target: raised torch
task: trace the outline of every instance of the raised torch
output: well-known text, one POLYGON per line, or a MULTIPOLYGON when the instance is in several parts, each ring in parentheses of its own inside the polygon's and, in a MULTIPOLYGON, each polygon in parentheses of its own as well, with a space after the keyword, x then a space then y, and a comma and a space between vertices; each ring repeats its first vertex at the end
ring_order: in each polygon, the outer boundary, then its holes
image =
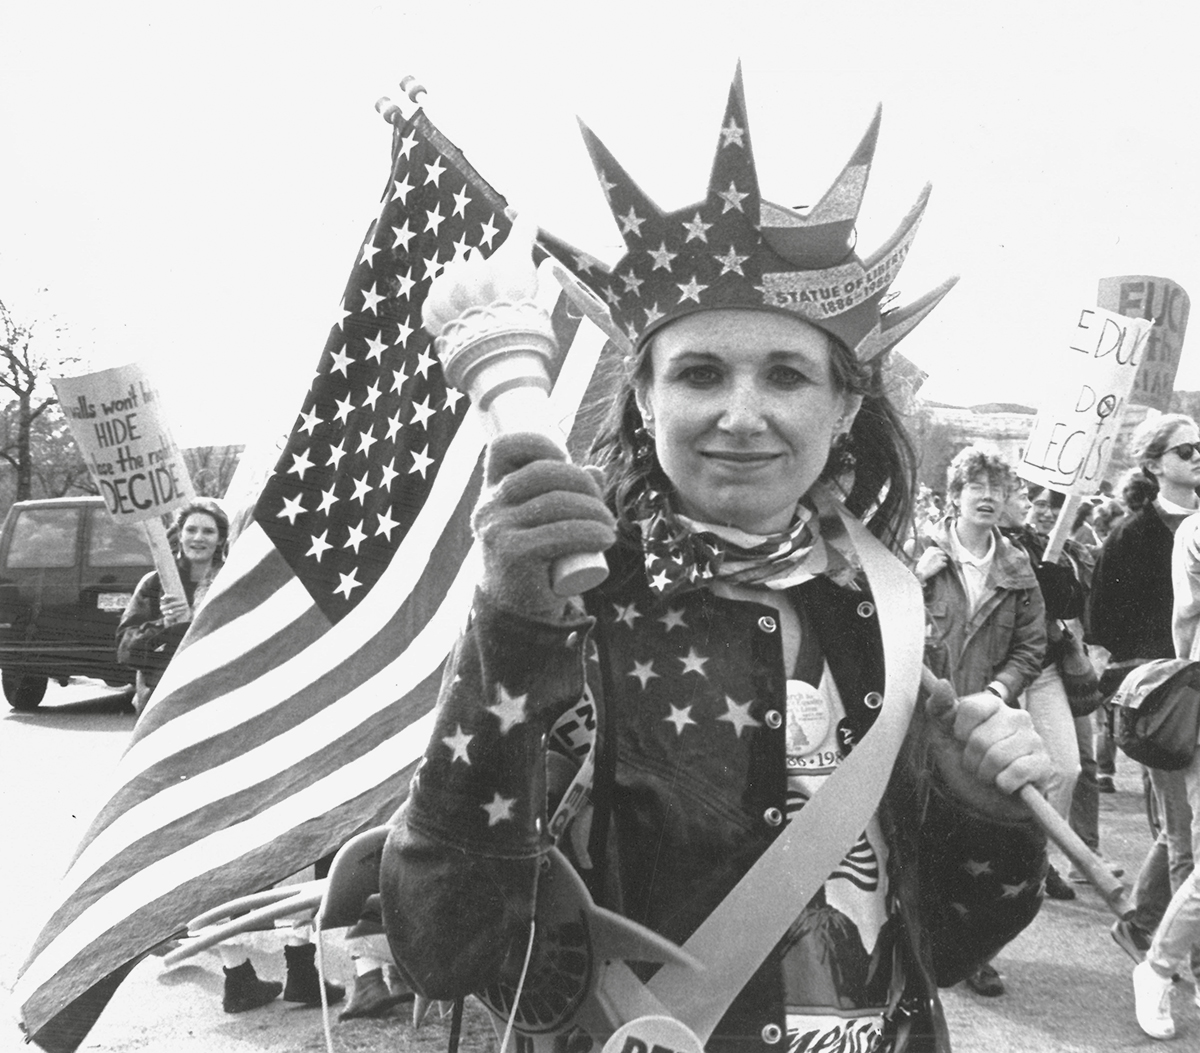
MULTIPOLYGON (((434 338, 434 347, 448 383, 468 394, 490 438, 517 431, 543 433, 567 453, 563 435, 553 424, 549 407, 550 366, 560 353, 547 311, 535 301, 538 279, 531 257, 535 228, 518 218, 502 246, 486 260, 478 253, 448 265, 432 283, 423 306, 423 326, 434 338)), ((601 552, 564 556, 553 565, 551 586, 558 596, 578 595, 596 586, 607 577, 607 564, 601 552)))

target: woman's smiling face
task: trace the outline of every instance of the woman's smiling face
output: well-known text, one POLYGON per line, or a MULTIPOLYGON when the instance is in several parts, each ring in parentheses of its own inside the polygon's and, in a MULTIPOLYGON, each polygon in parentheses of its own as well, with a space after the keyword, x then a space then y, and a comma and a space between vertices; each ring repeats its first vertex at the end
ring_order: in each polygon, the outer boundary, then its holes
POLYGON ((1044 489, 1031 499, 1030 507, 1026 517, 1026 523, 1041 535, 1049 535, 1055 526, 1059 510, 1051 506, 1051 491, 1044 489))
POLYGON ((218 525, 214 517, 202 512, 193 512, 187 516, 180 530, 180 543, 183 556, 193 563, 202 563, 209 562, 214 558, 220 538, 218 525))
POLYGON ((658 460, 677 493, 680 511, 694 518, 755 533, 770 533, 788 529, 798 502, 818 478, 825 465, 834 436, 849 429, 862 398, 839 390, 833 375, 831 338, 802 319, 749 309, 720 309, 684 316, 652 337, 649 378, 638 387, 638 404, 647 428, 654 436, 658 460))

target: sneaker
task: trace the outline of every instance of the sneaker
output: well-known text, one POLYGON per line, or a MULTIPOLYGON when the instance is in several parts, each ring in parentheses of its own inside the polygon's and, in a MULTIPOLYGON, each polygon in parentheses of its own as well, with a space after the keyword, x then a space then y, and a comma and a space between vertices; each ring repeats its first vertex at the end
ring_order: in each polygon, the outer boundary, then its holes
POLYGON ((1005 994, 1005 986, 996 969, 990 963, 986 963, 966 978, 965 982, 970 989, 981 996, 990 997, 997 997, 1005 994))
POLYGON ((1097 788, 1100 793, 1110 794, 1117 793, 1113 776, 1109 775, 1097 775, 1097 788))
POLYGON ((1054 867, 1049 866, 1045 881, 1045 892, 1048 897, 1057 900, 1072 900, 1076 899, 1076 893, 1063 879, 1054 867))
POLYGON ((1132 974, 1137 1022, 1143 1031, 1152 1038, 1159 1039, 1172 1038, 1176 1032, 1171 1012, 1170 998, 1172 983, 1170 978, 1162 977, 1152 969, 1148 962, 1144 961, 1135 967, 1132 974))
POLYGON ((1122 920, 1114 923, 1110 930, 1112 937, 1119 947, 1138 965, 1143 961, 1151 943, 1151 935, 1130 920, 1122 920))

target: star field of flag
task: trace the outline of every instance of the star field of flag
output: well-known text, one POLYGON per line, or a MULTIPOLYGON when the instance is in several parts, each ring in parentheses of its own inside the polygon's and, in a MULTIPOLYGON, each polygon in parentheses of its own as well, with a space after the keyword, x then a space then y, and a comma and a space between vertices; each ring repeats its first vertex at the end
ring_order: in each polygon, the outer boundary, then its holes
POLYGON ((511 227, 504 214, 504 201, 480 180, 456 148, 428 125, 410 128, 397 139, 393 170, 380 219, 370 229, 347 287, 313 381, 284 452, 257 505, 254 515, 327 617, 336 622, 365 597, 382 574, 426 500, 443 457, 468 409, 468 398, 446 383, 421 322, 421 307, 433 278, 450 262, 471 249, 490 255, 511 227))

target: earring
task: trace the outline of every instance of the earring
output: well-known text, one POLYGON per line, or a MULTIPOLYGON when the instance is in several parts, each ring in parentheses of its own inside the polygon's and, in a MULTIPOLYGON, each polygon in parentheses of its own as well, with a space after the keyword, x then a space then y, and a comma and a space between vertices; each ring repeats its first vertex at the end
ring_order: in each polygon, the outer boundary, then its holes
POLYGON ((844 475, 854 470, 857 460, 853 440, 849 431, 839 433, 835 436, 831 445, 827 462, 826 473, 832 476, 844 475))
POLYGON ((647 468, 653 463, 654 445, 654 435, 644 424, 638 426, 634 431, 633 437, 634 441, 634 464, 640 468, 647 468))

